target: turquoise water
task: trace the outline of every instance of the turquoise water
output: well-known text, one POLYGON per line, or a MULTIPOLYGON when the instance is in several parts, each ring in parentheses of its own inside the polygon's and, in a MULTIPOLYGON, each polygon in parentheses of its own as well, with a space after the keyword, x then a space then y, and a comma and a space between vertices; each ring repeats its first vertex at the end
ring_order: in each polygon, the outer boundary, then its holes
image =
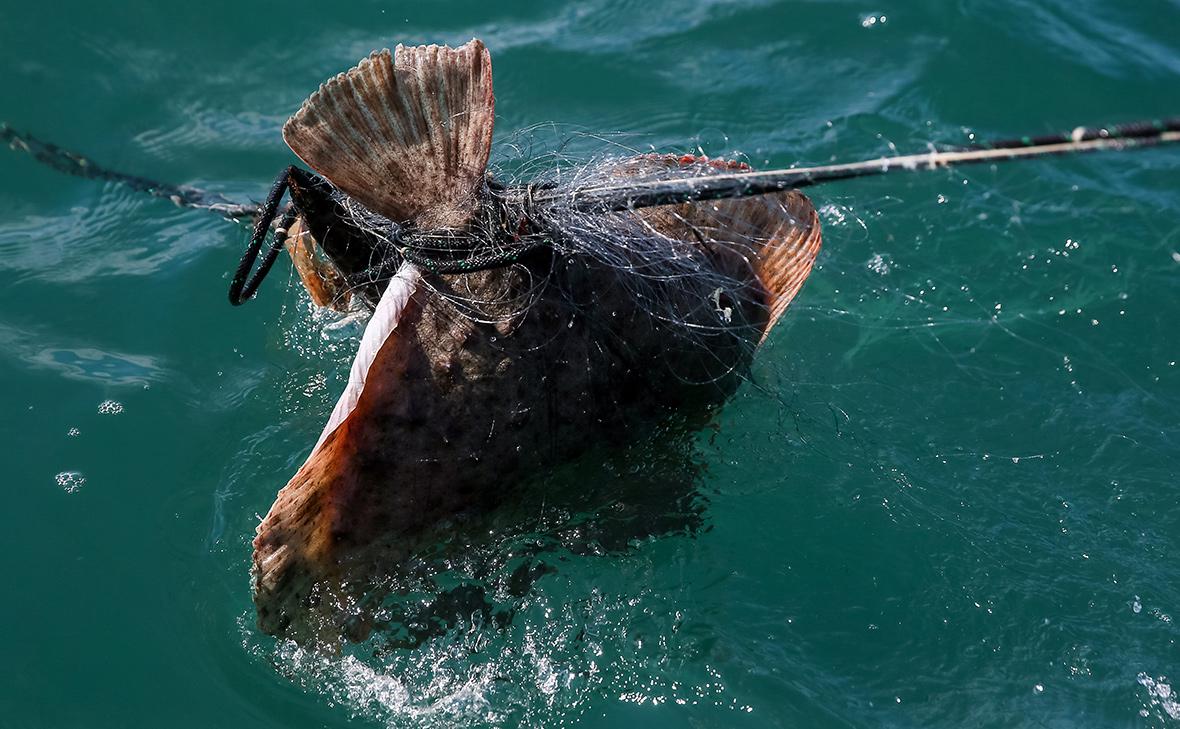
MULTIPOLYGON (((598 549, 558 551, 503 627, 468 616, 416 647, 319 656, 261 635, 252 623, 248 544, 259 516, 310 449, 342 383, 361 328, 315 313, 284 262, 249 306, 230 308, 224 292, 247 233, 241 227, 102 184, 61 176, 15 154, 0 154, 0 432, 6 456, 0 651, 0 727, 679 726, 1178 726, 1180 569, 1180 300, 1180 150, 1163 149, 839 183, 812 191, 826 231, 818 267, 755 365, 755 377, 695 441, 697 529, 665 528, 678 504, 628 493, 617 474, 646 467, 648 451, 603 455, 609 464, 554 476, 554 498, 512 503, 491 517, 486 537, 444 567, 459 578, 515 568, 508 554, 540 533, 581 531, 598 549), (641 513, 639 530, 607 505, 619 499, 641 513)), ((281 123, 321 81, 383 45, 484 39, 494 55, 499 140, 546 121, 624 137, 632 146, 744 155, 758 167, 849 160, 949 143, 1180 113, 1180 3, 1071 1, 711 2, 588 0, 584 2, 275 4, 10 4, 0 15, 0 117, 115 168, 255 199, 290 156, 278 137, 281 123)))

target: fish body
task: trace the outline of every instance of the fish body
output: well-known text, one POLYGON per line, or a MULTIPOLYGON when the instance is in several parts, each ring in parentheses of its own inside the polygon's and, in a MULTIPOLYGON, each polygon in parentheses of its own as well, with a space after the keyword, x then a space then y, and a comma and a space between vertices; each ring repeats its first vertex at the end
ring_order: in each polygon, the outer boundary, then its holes
MULTIPOLYGON (((500 190, 486 178, 492 124, 491 63, 483 44, 473 41, 458 49, 429 46, 374 54, 323 86, 288 123, 283 134, 294 151, 327 180, 305 174, 290 187, 299 216, 288 233, 287 247, 316 302, 330 306, 356 294, 377 301, 344 392, 310 457, 279 493, 254 539, 253 577, 259 625, 265 632, 306 638, 311 618, 338 622, 342 593, 362 594, 368 580, 405 557, 418 535, 455 514, 492 507, 529 475, 575 458, 592 446, 624 443, 672 412, 700 422, 738 386, 756 348, 802 284, 820 247, 816 210, 802 193, 791 191, 745 199, 681 204, 620 213, 618 221, 657 245, 677 246, 724 285, 708 291, 678 279, 640 276, 591 256, 561 254, 563 231, 491 199, 523 200, 529 190, 500 190), (465 273, 435 273, 388 254, 397 243, 357 223, 346 208, 354 204, 407 230, 446 230, 450 236, 552 236, 554 245, 508 265, 465 273)), ((643 175, 674 167, 707 174, 718 162, 648 155, 618 162, 607 175, 643 175)))

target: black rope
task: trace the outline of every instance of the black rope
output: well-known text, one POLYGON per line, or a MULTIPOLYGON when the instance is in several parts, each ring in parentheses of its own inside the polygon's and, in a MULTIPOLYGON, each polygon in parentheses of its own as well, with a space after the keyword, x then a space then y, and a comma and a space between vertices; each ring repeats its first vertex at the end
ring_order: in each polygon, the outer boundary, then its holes
MULTIPOLYGON (((231 220, 254 218, 253 232, 247 248, 240 260, 229 290, 230 303, 239 305, 252 298, 276 261, 285 239, 285 233, 293 223, 297 213, 292 206, 279 222, 270 246, 263 252, 266 234, 278 213, 282 198, 290 184, 289 176, 294 167, 288 167, 277 177, 264 205, 236 203, 218 194, 186 186, 179 186, 109 169, 81 155, 14 129, 5 123, 0 123, 0 141, 15 150, 27 153, 37 161, 57 171, 82 178, 113 182, 170 202, 181 207, 209 210, 231 220)), ((512 264, 528 253, 549 245, 549 241, 532 234, 508 235, 494 246, 464 232, 431 231, 413 234, 394 224, 394 247, 403 258, 432 272, 446 274, 474 272, 512 264)), ((520 222, 533 219, 532 200, 533 191, 544 186, 533 184, 526 188, 525 213, 520 222)))
POLYGON ((511 265, 518 262, 526 255, 552 246, 552 237, 545 232, 536 230, 542 218, 535 213, 534 200, 537 190, 551 188, 553 183, 531 183, 524 188, 519 211, 512 210, 513 206, 504 199, 502 187, 493 201, 499 200, 498 213, 501 220, 512 222, 516 229, 504 229, 492 242, 465 231, 433 231, 417 233, 407 228, 400 228, 401 235, 394 243, 395 248, 404 259, 432 273, 445 274, 471 273, 511 265))
POLYGON ((807 168, 723 174, 634 182, 622 182, 556 192, 537 198, 536 205, 568 208, 582 212, 609 212, 696 201, 748 197, 835 181, 931 167, 1001 161, 1044 155, 1108 149, 1122 149, 1180 142, 1180 117, 1100 128, 1079 128, 1070 133, 1038 137, 1022 137, 942 151, 807 168))
POLYGON ((530 234, 528 240, 517 244, 501 245, 489 245, 482 241, 477 241, 464 248, 466 255, 447 258, 426 254, 427 250, 437 252, 441 250, 423 244, 422 239, 415 239, 396 247, 397 252, 406 260, 432 273, 443 274, 471 273, 511 265, 520 261, 526 254, 551 246, 551 240, 530 234))
POLYGON ((1067 143, 1086 142, 1099 139, 1128 140, 1140 140, 1153 138, 1168 132, 1180 131, 1180 117, 1168 119, 1140 121, 1109 127, 1079 128, 1071 132, 1031 137, 1023 137, 979 143, 957 148, 962 150, 977 149, 1014 149, 1067 143))
MULTIPOLYGON (((1118 149, 1180 141, 1180 117, 1099 128, 1079 128, 1070 133, 1001 140, 943 151, 819 167, 758 172, 745 172, 586 187, 567 191, 553 190, 552 182, 508 190, 490 180, 487 230, 498 231, 490 239, 465 231, 416 231, 410 226, 391 225, 394 249, 405 260, 437 274, 468 273, 510 265, 536 250, 552 247, 556 232, 546 229, 547 209, 564 206, 582 212, 610 212, 694 201, 753 196, 827 182, 890 172, 955 164, 966 164, 1099 149, 1118 149)), ((229 289, 229 301, 238 306, 253 297, 274 264, 298 212, 293 205, 288 206, 265 253, 261 250, 297 167, 289 166, 278 175, 263 206, 235 203, 217 194, 189 187, 172 185, 106 169, 82 156, 24 134, 0 122, 0 141, 59 171, 86 178, 116 182, 184 207, 210 210, 230 219, 255 218, 252 236, 236 270, 229 289)))
POLYGON ((218 194, 186 186, 172 185, 129 174, 113 171, 95 163, 80 154, 66 150, 25 133, 18 132, 5 123, 0 123, 0 140, 14 150, 28 153, 36 160, 60 172, 84 178, 114 182, 155 197, 168 200, 180 207, 210 210, 232 221, 254 216, 260 211, 257 205, 236 203, 218 194))
POLYGON ((285 242, 287 231, 294 222, 297 213, 290 206, 274 232, 272 242, 253 274, 249 275, 259 257, 264 242, 290 183, 290 176, 294 167, 289 165, 276 178, 256 220, 250 242, 240 260, 229 288, 229 301, 235 306, 243 304, 254 296, 259 286, 268 274, 285 242))
MULTIPOLYGON (((552 245, 551 236, 535 230, 533 203, 534 190, 542 186, 536 183, 525 188, 522 206, 518 212, 511 212, 501 198, 500 207, 490 206, 486 211, 488 217, 514 221, 515 230, 503 230, 491 240, 467 230, 443 230, 417 231, 411 226, 389 222, 386 233, 395 252, 403 259, 427 271, 438 274, 463 274, 503 267, 519 262, 525 255, 552 245)), ((263 252, 267 234, 291 183, 292 174, 301 170, 290 165, 277 176, 255 222, 252 235, 245 251, 240 259, 229 288, 229 300, 234 305, 241 305, 253 297, 275 262, 284 244, 286 233, 299 213, 292 204, 276 228, 270 246, 263 252)), ((497 228, 492 221, 485 221, 489 229, 497 228)))

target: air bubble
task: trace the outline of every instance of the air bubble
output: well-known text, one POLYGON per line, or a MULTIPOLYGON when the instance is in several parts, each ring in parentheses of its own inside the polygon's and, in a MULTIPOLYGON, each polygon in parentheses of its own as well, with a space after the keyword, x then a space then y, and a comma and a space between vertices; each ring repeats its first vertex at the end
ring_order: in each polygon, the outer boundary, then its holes
POLYGON ((86 482, 85 476, 79 472, 75 471, 65 471, 55 475, 55 480, 58 486, 62 488, 67 493, 74 493, 80 489, 86 482))
POLYGON ((866 265, 868 269, 878 274, 883 276, 889 273, 891 269, 890 260, 885 256, 879 253, 874 253, 866 265))
POLYGON ((124 410, 124 406, 120 403, 114 400, 106 400, 99 405, 98 410, 98 414, 111 415, 116 415, 122 413, 124 410))

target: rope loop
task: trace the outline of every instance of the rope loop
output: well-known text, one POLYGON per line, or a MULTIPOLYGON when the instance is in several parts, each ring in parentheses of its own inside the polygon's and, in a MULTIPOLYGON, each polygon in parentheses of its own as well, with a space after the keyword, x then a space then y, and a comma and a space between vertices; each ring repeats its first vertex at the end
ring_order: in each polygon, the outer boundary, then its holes
POLYGON ((286 238, 286 232, 295 221, 295 210, 290 206, 276 228, 272 241, 252 275, 250 273, 260 256, 263 243, 274 219, 278 212, 281 201, 289 186, 293 166, 288 166, 276 177, 265 203, 256 219, 252 235, 247 248, 240 260, 229 288, 229 300, 232 305, 238 306, 252 298, 274 264, 286 238))

